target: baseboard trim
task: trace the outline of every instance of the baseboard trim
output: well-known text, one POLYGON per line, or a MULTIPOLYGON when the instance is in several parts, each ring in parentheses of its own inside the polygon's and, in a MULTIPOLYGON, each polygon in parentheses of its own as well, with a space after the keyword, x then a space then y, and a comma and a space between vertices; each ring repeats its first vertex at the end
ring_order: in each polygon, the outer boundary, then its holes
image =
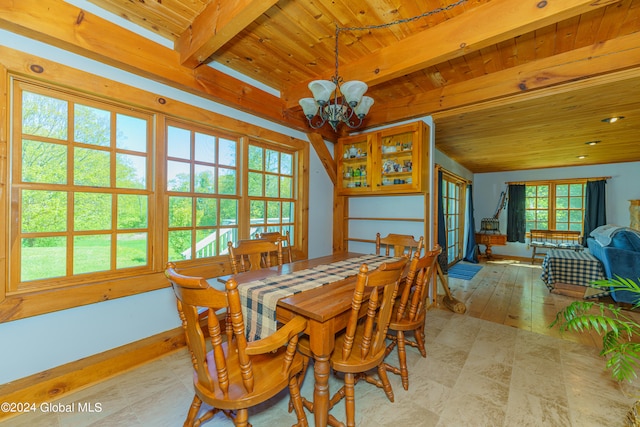
MULTIPOLYGON (((0 393, 3 402, 30 402, 39 404, 56 400, 69 394, 86 388, 125 372, 182 348, 186 345, 183 328, 179 327, 147 338, 63 365, 14 381, 0 385, 0 393)), ((0 421, 7 419, 20 414, 0 411, 0 421)))

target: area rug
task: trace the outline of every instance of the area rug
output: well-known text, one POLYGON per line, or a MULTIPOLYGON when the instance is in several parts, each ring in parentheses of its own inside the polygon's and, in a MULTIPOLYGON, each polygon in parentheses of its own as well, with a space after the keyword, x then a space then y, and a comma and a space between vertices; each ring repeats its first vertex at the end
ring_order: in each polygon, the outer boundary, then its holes
POLYGON ((479 265, 463 263, 459 262, 452 267, 448 269, 448 274, 450 278, 456 278, 466 280, 470 280, 483 268, 479 265))

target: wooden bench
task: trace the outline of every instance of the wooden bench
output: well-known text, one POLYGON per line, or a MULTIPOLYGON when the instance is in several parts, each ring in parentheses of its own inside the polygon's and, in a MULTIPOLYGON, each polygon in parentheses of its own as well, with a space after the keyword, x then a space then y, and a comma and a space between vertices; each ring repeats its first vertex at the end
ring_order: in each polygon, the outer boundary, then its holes
POLYGON ((560 230, 530 230, 530 241, 529 246, 533 248, 531 263, 533 264, 536 256, 542 257, 546 256, 546 252, 539 252, 540 249, 567 249, 576 251, 580 251, 584 249, 582 242, 582 236, 580 231, 560 230))

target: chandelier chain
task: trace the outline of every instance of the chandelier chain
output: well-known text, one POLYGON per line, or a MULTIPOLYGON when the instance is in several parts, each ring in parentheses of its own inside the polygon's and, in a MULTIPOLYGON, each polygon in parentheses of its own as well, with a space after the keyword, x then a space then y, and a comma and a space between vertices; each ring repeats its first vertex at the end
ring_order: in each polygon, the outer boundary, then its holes
POLYGON ((339 63, 338 62, 338 37, 340 32, 345 31, 361 31, 385 28, 396 25, 410 22, 418 20, 441 12, 448 11, 466 2, 468 0, 459 0, 456 2, 446 6, 427 11, 419 15, 408 18, 400 19, 390 22, 381 24, 364 26, 362 27, 339 27, 336 22, 335 39, 335 74, 334 78, 336 82, 340 79, 338 72, 339 63))
POLYGON ((468 0, 458 0, 458 1, 449 5, 428 11, 416 16, 412 17, 381 24, 364 26, 365 27, 340 27, 336 25, 336 31, 349 31, 364 30, 377 29, 384 28, 399 24, 406 23, 410 22, 442 12, 450 10, 466 2, 468 0))
POLYGON ((328 122, 335 132, 338 126, 341 122, 352 129, 359 128, 374 101, 372 97, 364 96, 368 88, 366 83, 356 80, 350 81, 341 85, 343 81, 339 74, 339 33, 345 31, 363 31, 384 28, 399 24, 410 22, 442 12, 450 10, 466 2, 468 0, 457 0, 455 3, 426 12, 419 15, 382 24, 359 27, 340 27, 336 22, 335 27, 335 74, 330 81, 324 80, 315 80, 308 84, 314 98, 302 98, 299 102, 311 128, 316 130, 328 122), (342 96, 338 96, 339 92, 342 96))

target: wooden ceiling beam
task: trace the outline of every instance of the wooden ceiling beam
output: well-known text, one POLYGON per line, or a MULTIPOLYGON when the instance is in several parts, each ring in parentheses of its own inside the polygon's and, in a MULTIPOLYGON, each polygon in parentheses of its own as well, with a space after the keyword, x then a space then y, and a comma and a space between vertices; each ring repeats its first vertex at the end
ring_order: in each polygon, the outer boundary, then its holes
MULTIPOLYGON (((398 77, 439 64, 549 25, 620 1, 621 0, 545 0, 494 0, 474 9, 472 13, 463 13, 357 60, 352 61, 341 66, 340 74, 348 80, 362 80, 370 86, 383 83, 398 77)), ((283 92, 286 108, 297 108, 298 99, 308 96, 307 82, 302 82, 283 92)))
POLYGON ((334 159, 328 149, 323 139, 320 134, 308 132, 307 135, 309 141, 314 148, 330 179, 334 186, 337 185, 337 165, 334 159))
MULTIPOLYGON (((210 67, 199 67, 194 70, 181 66, 178 53, 174 51, 61 0, 0 0, 0 27, 9 31, 126 71, 208 99, 303 132, 309 132, 308 123, 302 114, 285 110, 283 101, 279 98, 214 69, 210 67), (109 42, 105 43, 104 35, 109 34, 109 42)), ((324 138, 335 141, 337 137, 330 129, 319 129, 324 138)))
POLYGON ((489 101, 493 104, 515 102, 514 96, 524 95, 531 96, 542 96, 540 89, 553 88, 554 92, 560 91, 562 86, 611 73, 640 68, 640 33, 633 33, 615 39, 545 58, 438 89, 386 102, 384 108, 372 109, 367 118, 367 127, 428 115, 436 117, 446 116, 449 110, 453 111, 470 106, 477 109, 485 108, 484 104, 489 101))
POLYGON ((189 68, 195 68, 206 61, 219 49, 275 4, 278 0, 241 0, 231 1, 214 0, 196 17, 188 29, 184 31, 176 41, 175 48, 180 53, 180 63, 189 68))

